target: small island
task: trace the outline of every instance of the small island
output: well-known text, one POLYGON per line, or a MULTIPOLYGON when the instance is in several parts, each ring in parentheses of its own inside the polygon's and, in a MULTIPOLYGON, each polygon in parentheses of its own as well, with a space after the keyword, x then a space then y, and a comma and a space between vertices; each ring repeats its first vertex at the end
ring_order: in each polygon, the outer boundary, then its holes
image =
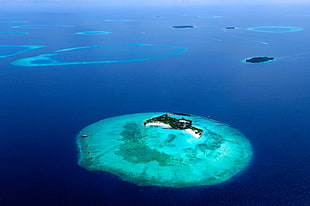
POLYGON ((194 28, 194 26, 188 25, 181 25, 179 26, 172 26, 172 28, 178 28, 176 29, 183 28, 194 28))
POLYGON ((275 59, 274 57, 259 56, 257 57, 249 57, 242 60, 241 62, 247 64, 259 64, 270 63, 276 60, 275 59))
MULTIPOLYGON (((203 132, 203 130, 199 128, 192 126, 192 121, 190 120, 188 120, 183 117, 180 119, 169 117, 172 115, 178 115, 180 114, 178 113, 170 113, 168 114, 161 115, 157 117, 156 117, 143 121, 144 126, 161 126, 165 128, 166 129, 173 129, 184 130, 196 138, 200 138, 203 132)), ((179 115, 182 115, 189 116, 191 115, 181 114, 179 115)))
POLYGON ((231 26, 225 27, 226 30, 234 30, 238 28, 231 26))

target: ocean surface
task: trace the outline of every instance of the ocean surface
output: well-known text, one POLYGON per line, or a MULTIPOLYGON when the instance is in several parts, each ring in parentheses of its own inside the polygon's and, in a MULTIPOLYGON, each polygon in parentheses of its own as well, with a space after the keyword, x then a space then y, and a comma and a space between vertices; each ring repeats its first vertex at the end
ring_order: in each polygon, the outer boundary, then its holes
MULTIPOLYGON (((99 206, 112 205, 170 205, 269 206, 310 206, 310 106, 310 59, 310 6, 204 7, 197 8, 181 7, 126 8, 122 7, 53 7, 12 6, 0 8, 0 86, 0 206, 83 205, 99 206), (209 117, 228 124, 242 132, 252 144, 253 158, 249 166, 237 176, 218 186, 178 189, 154 187, 140 187, 109 174, 88 171, 78 166, 77 161, 76 135, 83 127, 105 118, 126 114, 158 111, 179 112, 209 117), (67 65, 17 66, 11 63, 17 60, 52 53, 58 50, 97 45, 125 45, 125 47, 112 47, 113 55, 104 47, 91 53, 78 50, 58 59, 62 63, 83 60, 84 64, 67 65), (302 27, 302 31, 283 33, 250 31, 248 27, 277 26, 302 27), (272 56, 277 61, 257 65, 241 63, 242 59, 253 56, 272 56), (180 47, 187 50, 172 56, 166 48, 180 47), (136 45, 162 45, 163 47, 145 51, 136 45), (93 56, 96 60, 114 61, 114 63, 86 64, 93 56), (173 25, 191 25, 195 28, 173 29, 173 25), (25 47, 11 47, 7 46, 43 46, 25 51, 25 47), (111 33, 101 33, 76 34, 77 32, 103 31, 111 33), (135 45, 141 49, 131 51, 127 45, 135 45), (226 30, 226 26, 235 26, 236 30, 226 30), (128 62, 116 63, 128 58, 128 62)), ((36 64, 48 64, 53 61, 41 59, 36 64)))

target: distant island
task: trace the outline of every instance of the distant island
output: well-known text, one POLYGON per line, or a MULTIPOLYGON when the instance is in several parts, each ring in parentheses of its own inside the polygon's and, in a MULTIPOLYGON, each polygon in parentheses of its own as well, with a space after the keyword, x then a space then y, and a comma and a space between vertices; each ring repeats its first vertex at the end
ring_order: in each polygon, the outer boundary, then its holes
POLYGON ((265 63, 270 62, 274 60, 274 57, 253 57, 249 58, 245 60, 247 64, 248 63, 252 63, 256 64, 261 63, 265 63))
POLYGON ((236 27, 228 26, 230 27, 226 27, 224 28, 228 30, 232 30, 236 29, 236 27))
POLYGON ((172 115, 177 115, 190 116, 190 115, 175 113, 171 113, 167 114, 161 115, 160 116, 145 120, 146 121, 143 121, 144 126, 161 126, 165 128, 166 129, 173 129, 184 130, 193 136, 199 139, 201 136, 203 132, 203 130, 199 128, 192 126, 192 121, 190 120, 188 120, 183 117, 180 119, 169 117, 172 115))
POLYGON ((183 25, 179 26, 172 26, 172 28, 194 28, 194 26, 188 25, 183 25))

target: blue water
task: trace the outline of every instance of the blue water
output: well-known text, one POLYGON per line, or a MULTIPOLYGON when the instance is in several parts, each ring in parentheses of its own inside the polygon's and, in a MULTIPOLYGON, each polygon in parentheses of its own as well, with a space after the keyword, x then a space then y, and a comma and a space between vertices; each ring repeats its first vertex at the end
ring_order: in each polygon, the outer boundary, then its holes
POLYGON ((0 45, 42 45, 47 46, 0 59, 0 152, 0 205, 9 206, 66 205, 217 205, 259 206, 264 205, 298 206, 310 205, 310 160, 309 156, 310 134, 310 98, 309 39, 310 29, 308 12, 310 7, 261 7, 249 8, 237 7, 196 8, 87 8, 63 9, 37 8, 21 10, 1 8, 0 20, 17 19, 25 20, 30 25, 73 25, 72 27, 12 28, 21 24, 0 23, 0 32, 27 32, 29 35, 1 36, 0 45), (141 187, 120 180, 112 175, 88 171, 78 166, 75 136, 84 127, 103 118, 132 113, 155 111, 171 111, 207 116, 228 124, 241 131, 250 141, 253 147, 254 157, 249 167, 232 180, 218 186, 182 189, 173 189, 150 187, 141 187), (27 67, 10 65, 15 60, 39 55, 62 49, 107 44, 147 44, 176 46, 186 48, 187 52, 175 56, 138 62, 90 65, 27 67), (249 31, 245 28, 270 25, 302 27, 304 31, 285 33, 266 33, 249 31), (274 56, 277 61, 268 64, 250 65, 240 63, 242 59, 252 56, 274 56), (83 31, 111 31, 109 35, 90 36, 74 34, 83 31), (194 25, 194 29, 172 29, 172 25, 194 25), (225 26, 237 26, 237 30, 224 30, 225 26), (198 18, 202 16, 221 16, 221 18, 198 18), (107 19, 130 20, 136 21, 103 21, 107 19))

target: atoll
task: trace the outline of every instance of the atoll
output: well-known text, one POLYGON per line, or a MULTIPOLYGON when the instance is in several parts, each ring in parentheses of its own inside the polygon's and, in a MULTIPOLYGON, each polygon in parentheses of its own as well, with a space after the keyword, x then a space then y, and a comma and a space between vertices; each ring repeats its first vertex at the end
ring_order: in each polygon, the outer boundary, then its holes
POLYGON ((7 21, 0 21, 0 23, 10 23, 8 24, 15 23, 26 23, 30 21, 15 21, 11 20, 13 21, 9 20, 5 20, 7 21))
POLYGON ((259 27, 253 27, 247 28, 247 30, 259 32, 266 32, 275 33, 279 33, 294 32, 301 31, 304 29, 300 27, 295 27, 279 26, 261 26, 259 27))
POLYGON ((78 32, 75 34, 84 35, 103 35, 111 33, 112 32, 102 31, 87 31, 83 32, 78 32))
POLYGON ((85 169, 92 171, 96 171, 107 172, 115 175, 126 181, 145 186, 157 186, 179 188, 185 187, 215 185, 225 182, 234 176, 246 167, 250 162, 252 154, 251 146, 249 142, 240 132, 226 124, 210 119, 198 116, 176 113, 144 113, 125 115, 104 119, 85 128, 77 135, 78 159, 78 164, 85 169), (193 128, 194 133, 198 131, 201 136, 197 137, 185 130, 193 128))
POLYGON ((66 28, 67 27, 73 27, 73 25, 19 25, 17 26, 13 26, 10 28, 21 28, 34 29, 47 28, 62 27, 66 28))
POLYGON ((20 59, 13 61, 12 64, 16 66, 54 66, 77 65, 104 64, 117 63, 122 63, 137 62, 156 59, 168 57, 180 54, 186 51, 186 49, 181 47, 162 45, 140 44, 121 44, 119 45, 103 45, 80 47, 69 48, 65 49, 57 50, 51 53, 38 55, 38 56, 20 59), (73 55, 74 53, 78 53, 78 55, 73 55))
POLYGON ((27 35, 30 33, 26 32, 0 32, 0 36, 6 36, 10 37, 11 36, 16 36, 27 35))
POLYGON ((0 58, 4 58, 14 56, 31 50, 36 49, 42 48, 46 46, 39 46, 21 45, 0 45, 0 58))

